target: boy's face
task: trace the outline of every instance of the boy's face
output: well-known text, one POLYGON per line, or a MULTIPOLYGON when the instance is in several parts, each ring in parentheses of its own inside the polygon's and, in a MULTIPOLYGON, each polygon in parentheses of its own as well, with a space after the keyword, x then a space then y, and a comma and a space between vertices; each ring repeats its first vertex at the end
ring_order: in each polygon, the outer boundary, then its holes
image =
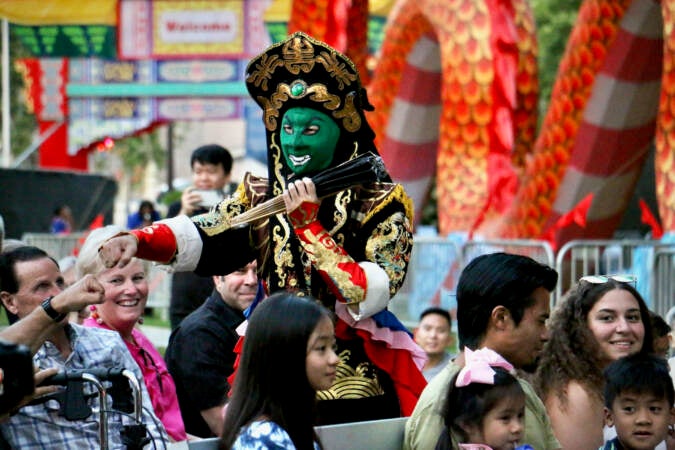
POLYGON ((222 190, 229 181, 230 177, 230 174, 226 174, 222 165, 220 164, 202 163, 195 160, 192 166, 193 178, 193 183, 196 188, 202 190, 222 190))
POLYGON ((615 426, 618 438, 627 450, 653 450, 659 443, 665 439, 668 433, 668 427, 673 423, 674 415, 674 410, 665 398, 658 398, 650 393, 623 392, 616 397, 610 410, 605 407, 606 422, 607 426, 615 426))

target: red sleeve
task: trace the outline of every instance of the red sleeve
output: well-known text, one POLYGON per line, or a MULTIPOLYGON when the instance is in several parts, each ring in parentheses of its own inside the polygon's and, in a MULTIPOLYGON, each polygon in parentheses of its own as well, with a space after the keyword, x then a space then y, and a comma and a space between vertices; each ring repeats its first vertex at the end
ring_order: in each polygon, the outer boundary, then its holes
POLYGON ((142 259, 164 263, 168 263, 174 258, 177 248, 176 240, 174 234, 168 226, 160 223, 158 223, 139 229, 130 231, 130 234, 136 237, 138 244, 138 248, 135 256, 142 259))
POLYGON ((306 202, 290 213, 289 217, 303 248, 308 255, 312 263, 337 299, 343 303, 352 304, 361 302, 365 299, 367 287, 367 281, 365 273, 361 267, 342 247, 338 245, 332 237, 317 219, 319 205, 314 203, 306 202))

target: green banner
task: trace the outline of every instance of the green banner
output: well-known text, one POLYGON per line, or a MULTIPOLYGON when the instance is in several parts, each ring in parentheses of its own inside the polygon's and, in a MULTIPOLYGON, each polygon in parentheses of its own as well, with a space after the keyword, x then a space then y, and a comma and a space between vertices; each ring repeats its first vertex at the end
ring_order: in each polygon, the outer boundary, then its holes
POLYGON ((27 26, 11 24, 12 37, 20 40, 33 57, 97 57, 105 59, 112 59, 116 58, 117 39, 115 27, 100 25, 58 25, 27 26))

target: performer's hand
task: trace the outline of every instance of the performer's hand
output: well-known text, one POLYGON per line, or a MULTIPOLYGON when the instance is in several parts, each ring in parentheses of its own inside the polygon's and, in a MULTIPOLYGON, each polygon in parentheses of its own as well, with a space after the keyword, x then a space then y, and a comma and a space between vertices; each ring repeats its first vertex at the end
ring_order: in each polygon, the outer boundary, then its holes
POLYGON ((53 297, 51 302, 54 309, 60 313, 67 313, 81 310, 92 304, 99 304, 103 302, 105 292, 103 287, 97 279, 92 275, 88 274, 66 289, 53 297))
POLYGON ((121 234, 110 239, 103 243, 99 249, 99 255, 105 267, 110 268, 116 265, 121 268, 127 265, 135 255, 138 249, 137 238, 131 234, 121 234))
POLYGON ((282 194, 286 208, 287 214, 298 208, 303 202, 309 202, 318 204, 320 202, 317 196, 315 186, 312 180, 307 177, 305 177, 300 180, 289 183, 286 190, 282 194))

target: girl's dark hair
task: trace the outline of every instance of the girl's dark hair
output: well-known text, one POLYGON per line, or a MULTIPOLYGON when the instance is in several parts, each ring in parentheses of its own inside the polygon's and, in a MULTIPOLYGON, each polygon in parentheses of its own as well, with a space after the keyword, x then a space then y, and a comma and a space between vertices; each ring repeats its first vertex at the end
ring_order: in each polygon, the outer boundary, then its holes
POLYGON ((595 304, 608 292, 615 289, 628 291, 637 301, 644 330, 644 338, 641 353, 653 353, 652 329, 649 311, 644 300, 637 290, 630 284, 610 279, 606 282, 598 284, 581 282, 575 286, 555 309, 551 318, 550 331, 550 339, 545 345, 534 379, 534 386, 540 396, 544 398, 551 394, 557 395, 560 401, 565 404, 564 390, 570 381, 576 381, 586 388, 591 395, 602 401, 604 384, 602 355, 598 344, 588 325, 588 314, 595 304))
POLYGON ((524 398, 525 394, 517 379, 501 367, 492 367, 495 372, 493 384, 472 383, 466 386, 455 387, 456 377, 452 379, 443 409, 444 430, 437 441, 436 450, 452 450, 452 442, 450 434, 454 433, 463 443, 469 439, 465 430, 466 425, 482 426, 485 415, 496 406, 500 400, 520 396, 524 398))
POLYGON ((308 381, 306 370, 306 361, 308 340, 318 324, 324 318, 331 319, 330 312, 310 297, 300 297, 281 291, 260 302, 250 317, 244 341, 243 351, 228 405, 220 445, 220 449, 230 449, 242 428, 263 416, 281 426, 289 435, 298 450, 313 450, 314 441, 320 442, 314 432, 314 410, 316 393, 308 381))

